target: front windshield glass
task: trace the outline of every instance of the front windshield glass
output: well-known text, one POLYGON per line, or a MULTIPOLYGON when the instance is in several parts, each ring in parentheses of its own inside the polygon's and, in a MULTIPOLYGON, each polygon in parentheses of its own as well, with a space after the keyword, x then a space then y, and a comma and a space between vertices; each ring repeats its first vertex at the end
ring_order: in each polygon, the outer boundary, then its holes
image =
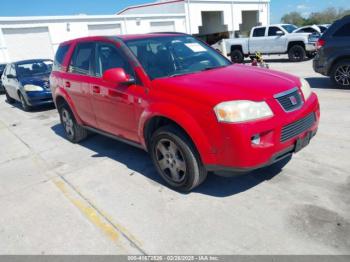
POLYGON ((291 33, 297 29, 297 28, 299 28, 294 25, 282 25, 283 28, 289 33, 291 33))
POLYGON ((50 60, 39 60, 37 61, 26 62, 18 64, 17 65, 17 72, 18 76, 22 77, 26 77, 31 76, 43 74, 49 74, 52 70, 52 66, 53 62, 50 60))
POLYGON ((132 40, 126 42, 127 45, 138 59, 144 69, 151 79, 177 76, 226 66, 231 64, 231 62, 203 43, 190 36, 165 36, 153 38, 132 40))

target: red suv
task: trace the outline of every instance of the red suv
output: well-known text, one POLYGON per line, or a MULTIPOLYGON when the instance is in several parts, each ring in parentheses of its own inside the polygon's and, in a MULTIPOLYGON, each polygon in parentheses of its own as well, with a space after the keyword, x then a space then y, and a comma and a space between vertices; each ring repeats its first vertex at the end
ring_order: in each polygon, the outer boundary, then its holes
POLYGON ((96 132, 120 140, 148 151, 158 172, 171 187, 181 191, 189 191, 204 181, 208 171, 221 172, 247 172, 279 161, 306 146, 317 131, 320 115, 318 99, 306 81, 284 73, 242 65, 235 65, 204 43, 189 35, 164 33, 160 34, 130 35, 115 37, 91 37, 78 39, 62 43, 57 52, 50 81, 53 95, 67 138, 75 143, 87 137, 88 131, 96 132))

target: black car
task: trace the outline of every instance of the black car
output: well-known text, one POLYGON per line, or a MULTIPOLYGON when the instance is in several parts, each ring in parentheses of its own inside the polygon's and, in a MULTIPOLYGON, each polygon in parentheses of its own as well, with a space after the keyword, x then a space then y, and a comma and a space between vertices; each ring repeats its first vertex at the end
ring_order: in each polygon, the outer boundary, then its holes
POLYGON ((6 64, 0 64, 0 92, 4 92, 5 91, 4 87, 2 83, 1 77, 6 66, 6 64))
POLYGON ((322 74, 326 76, 330 76, 333 82, 339 87, 346 88, 350 88, 350 16, 345 16, 345 17, 337 21, 329 27, 329 28, 321 37, 318 41, 316 45, 318 50, 317 54, 313 62, 313 67, 315 71, 322 74))
POLYGON ((53 101, 49 83, 49 76, 52 70, 53 61, 48 59, 39 59, 35 60, 26 60, 8 64, 2 76, 2 81, 5 88, 5 92, 8 103, 13 103, 16 101, 20 101, 24 110, 27 111, 31 109, 31 107, 40 105, 53 103, 53 101))

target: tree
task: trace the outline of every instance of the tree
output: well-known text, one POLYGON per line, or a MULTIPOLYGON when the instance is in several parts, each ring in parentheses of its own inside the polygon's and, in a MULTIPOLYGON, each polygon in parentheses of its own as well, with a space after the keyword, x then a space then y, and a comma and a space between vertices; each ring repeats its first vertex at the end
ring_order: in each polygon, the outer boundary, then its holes
POLYGON ((282 23, 298 25, 296 26, 302 26, 304 24, 305 20, 301 15, 300 13, 296 12, 290 12, 292 13, 285 14, 281 19, 282 23))
POLYGON ((281 22, 285 23, 294 24, 298 26, 310 25, 317 24, 330 24, 334 22, 334 21, 343 17, 346 15, 350 15, 350 10, 348 9, 338 9, 330 7, 320 12, 315 12, 311 13, 308 17, 304 17, 299 13, 294 11, 284 15, 281 19, 281 22))

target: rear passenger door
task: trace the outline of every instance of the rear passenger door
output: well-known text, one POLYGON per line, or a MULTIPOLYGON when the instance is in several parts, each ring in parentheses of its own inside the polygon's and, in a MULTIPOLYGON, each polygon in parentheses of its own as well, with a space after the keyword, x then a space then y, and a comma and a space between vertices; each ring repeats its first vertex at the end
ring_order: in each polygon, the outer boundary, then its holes
POLYGON ((74 105, 79 116, 86 126, 87 125, 93 127, 97 126, 95 115, 92 107, 91 100, 92 93, 90 89, 90 84, 93 73, 93 70, 91 66, 94 59, 95 43, 89 42, 83 42, 77 44, 73 53, 65 79, 65 88, 67 92, 73 101, 74 105))
POLYGON ((125 138, 134 141, 138 141, 137 128, 138 128, 136 120, 135 111, 136 104, 135 103, 137 90, 141 90, 136 83, 130 86, 121 84, 105 82, 102 78, 104 72, 109 69, 116 68, 123 68, 125 72, 135 78, 135 74, 126 56, 116 45, 115 43, 109 42, 96 42, 95 61, 95 78, 91 81, 92 99, 93 108, 95 112, 98 126, 102 130, 111 134, 125 138))
POLYGON ((265 41, 266 41, 265 33, 266 29, 266 27, 256 27, 258 28, 254 28, 250 38, 249 41, 249 51, 252 55, 253 54, 257 52, 266 53, 267 49, 265 41))

